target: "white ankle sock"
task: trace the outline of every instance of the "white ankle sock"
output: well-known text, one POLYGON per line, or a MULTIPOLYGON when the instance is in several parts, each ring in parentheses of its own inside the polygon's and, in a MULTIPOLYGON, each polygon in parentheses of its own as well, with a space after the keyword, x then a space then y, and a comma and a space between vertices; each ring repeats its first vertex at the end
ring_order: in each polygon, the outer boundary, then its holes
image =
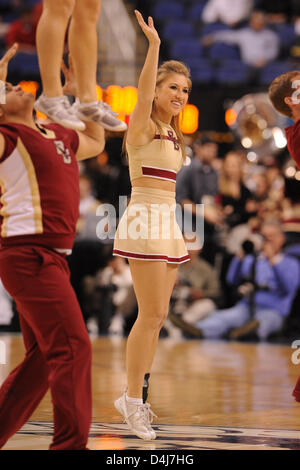
POLYGON ((125 393, 126 401, 129 403, 127 404, 138 405, 143 404, 143 402, 142 398, 137 398, 129 397, 126 392, 126 395, 125 393))

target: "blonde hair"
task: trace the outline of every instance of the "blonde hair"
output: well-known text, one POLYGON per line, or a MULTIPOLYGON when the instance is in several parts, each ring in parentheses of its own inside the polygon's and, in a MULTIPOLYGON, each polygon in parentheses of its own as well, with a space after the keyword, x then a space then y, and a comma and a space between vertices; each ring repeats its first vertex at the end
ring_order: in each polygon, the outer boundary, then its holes
MULTIPOLYGON (((169 75, 174 74, 179 74, 184 76, 187 80, 189 91, 191 91, 192 84, 190 71, 188 67, 183 63, 178 61, 173 60, 169 60, 164 62, 158 69, 156 83, 156 87, 159 87, 169 75)), ((178 114, 177 116, 173 116, 170 124, 173 128, 177 137, 182 153, 183 159, 185 161, 186 155, 184 139, 183 135, 180 129, 179 116, 178 114)), ((162 128, 160 123, 157 119, 155 115, 155 102, 153 101, 151 117, 155 124, 157 128, 159 133, 162 133, 162 128)), ((123 152, 126 153, 126 149, 125 145, 127 133, 125 133, 123 143, 123 152)))
MULTIPOLYGON (((164 62, 158 69, 157 75, 156 86, 159 87, 169 75, 174 74, 179 74, 184 76, 187 80, 190 93, 192 84, 190 72, 189 68, 182 62, 177 61, 173 60, 169 60, 164 62)), ((173 116, 170 124, 173 128, 177 137, 182 152, 183 160, 185 160, 186 156, 185 146, 184 139, 183 135, 180 129, 179 115, 175 115, 177 116, 173 116)), ((153 102, 152 116, 151 116, 157 127, 161 133, 161 127, 157 121, 155 115, 155 105, 153 102)))

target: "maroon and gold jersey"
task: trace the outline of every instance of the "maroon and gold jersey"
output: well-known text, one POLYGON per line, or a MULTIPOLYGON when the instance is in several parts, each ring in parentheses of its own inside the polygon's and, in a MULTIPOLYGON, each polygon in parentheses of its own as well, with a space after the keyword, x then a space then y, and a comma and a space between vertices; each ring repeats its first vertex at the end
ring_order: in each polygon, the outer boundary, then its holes
POLYGON ((287 140, 287 146, 290 154, 296 163, 298 169, 300 169, 300 120, 296 121, 293 125, 288 127, 285 129, 287 140))
POLYGON ((76 132, 56 124, 43 125, 35 130, 25 125, 11 123, 0 126, 0 131, 5 140, 5 148, 3 153, 0 157, 0 185, 1 189, 0 208, 0 238, 2 247, 13 244, 36 243, 54 248, 71 249, 76 231, 76 223, 78 218, 79 204, 78 163, 75 157, 79 144, 79 138, 76 132))

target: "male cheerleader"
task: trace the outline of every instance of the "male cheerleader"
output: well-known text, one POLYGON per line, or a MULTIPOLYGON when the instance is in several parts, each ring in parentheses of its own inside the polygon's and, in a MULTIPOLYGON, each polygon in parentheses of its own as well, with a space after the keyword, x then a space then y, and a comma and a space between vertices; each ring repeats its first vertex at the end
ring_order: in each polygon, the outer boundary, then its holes
MULTIPOLYGON (((277 111, 293 120, 294 124, 285 129, 288 149, 299 170, 300 168, 300 71, 295 70, 281 75, 274 79, 269 88, 269 96, 273 105, 277 111)), ((293 396, 295 397, 296 401, 300 402, 300 377, 299 377, 293 392, 293 396)))
MULTIPOLYGON (((52 396, 54 428, 53 439, 49 449, 62 450, 77 450, 86 449, 91 418, 91 345, 76 296, 71 286, 66 256, 71 252, 76 230, 79 202, 78 161, 100 154, 104 147, 104 129, 93 122, 87 122, 83 132, 66 129, 58 124, 37 125, 33 118, 34 96, 6 82, 6 104, 0 104, 0 184, 1 190, 0 223, 0 276, 5 287, 16 302, 26 351, 25 358, 9 375, 0 388, 0 448, 4 446, 8 439, 24 425, 39 404, 49 388, 52 396)), ((15 44, 0 61, 0 79, 6 80, 7 64, 18 48, 15 44)))

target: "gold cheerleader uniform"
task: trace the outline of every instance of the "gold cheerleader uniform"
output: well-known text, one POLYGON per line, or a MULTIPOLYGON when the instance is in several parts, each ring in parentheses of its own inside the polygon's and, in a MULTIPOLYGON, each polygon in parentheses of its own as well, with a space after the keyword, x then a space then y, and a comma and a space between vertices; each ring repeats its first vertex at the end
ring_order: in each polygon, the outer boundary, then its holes
MULTIPOLYGON (((152 261, 164 261, 168 263, 180 264, 188 261, 189 257, 181 231, 176 220, 176 208, 175 191, 169 191, 145 187, 132 187, 130 202, 120 220, 114 240, 113 254, 121 257, 152 261)), ((129 163, 130 182, 142 176, 176 182, 176 175, 182 166, 183 162, 181 149, 174 130, 171 126, 159 121, 161 128, 161 133, 156 133, 153 140, 148 144, 140 146, 134 146, 126 143, 129 163)))

